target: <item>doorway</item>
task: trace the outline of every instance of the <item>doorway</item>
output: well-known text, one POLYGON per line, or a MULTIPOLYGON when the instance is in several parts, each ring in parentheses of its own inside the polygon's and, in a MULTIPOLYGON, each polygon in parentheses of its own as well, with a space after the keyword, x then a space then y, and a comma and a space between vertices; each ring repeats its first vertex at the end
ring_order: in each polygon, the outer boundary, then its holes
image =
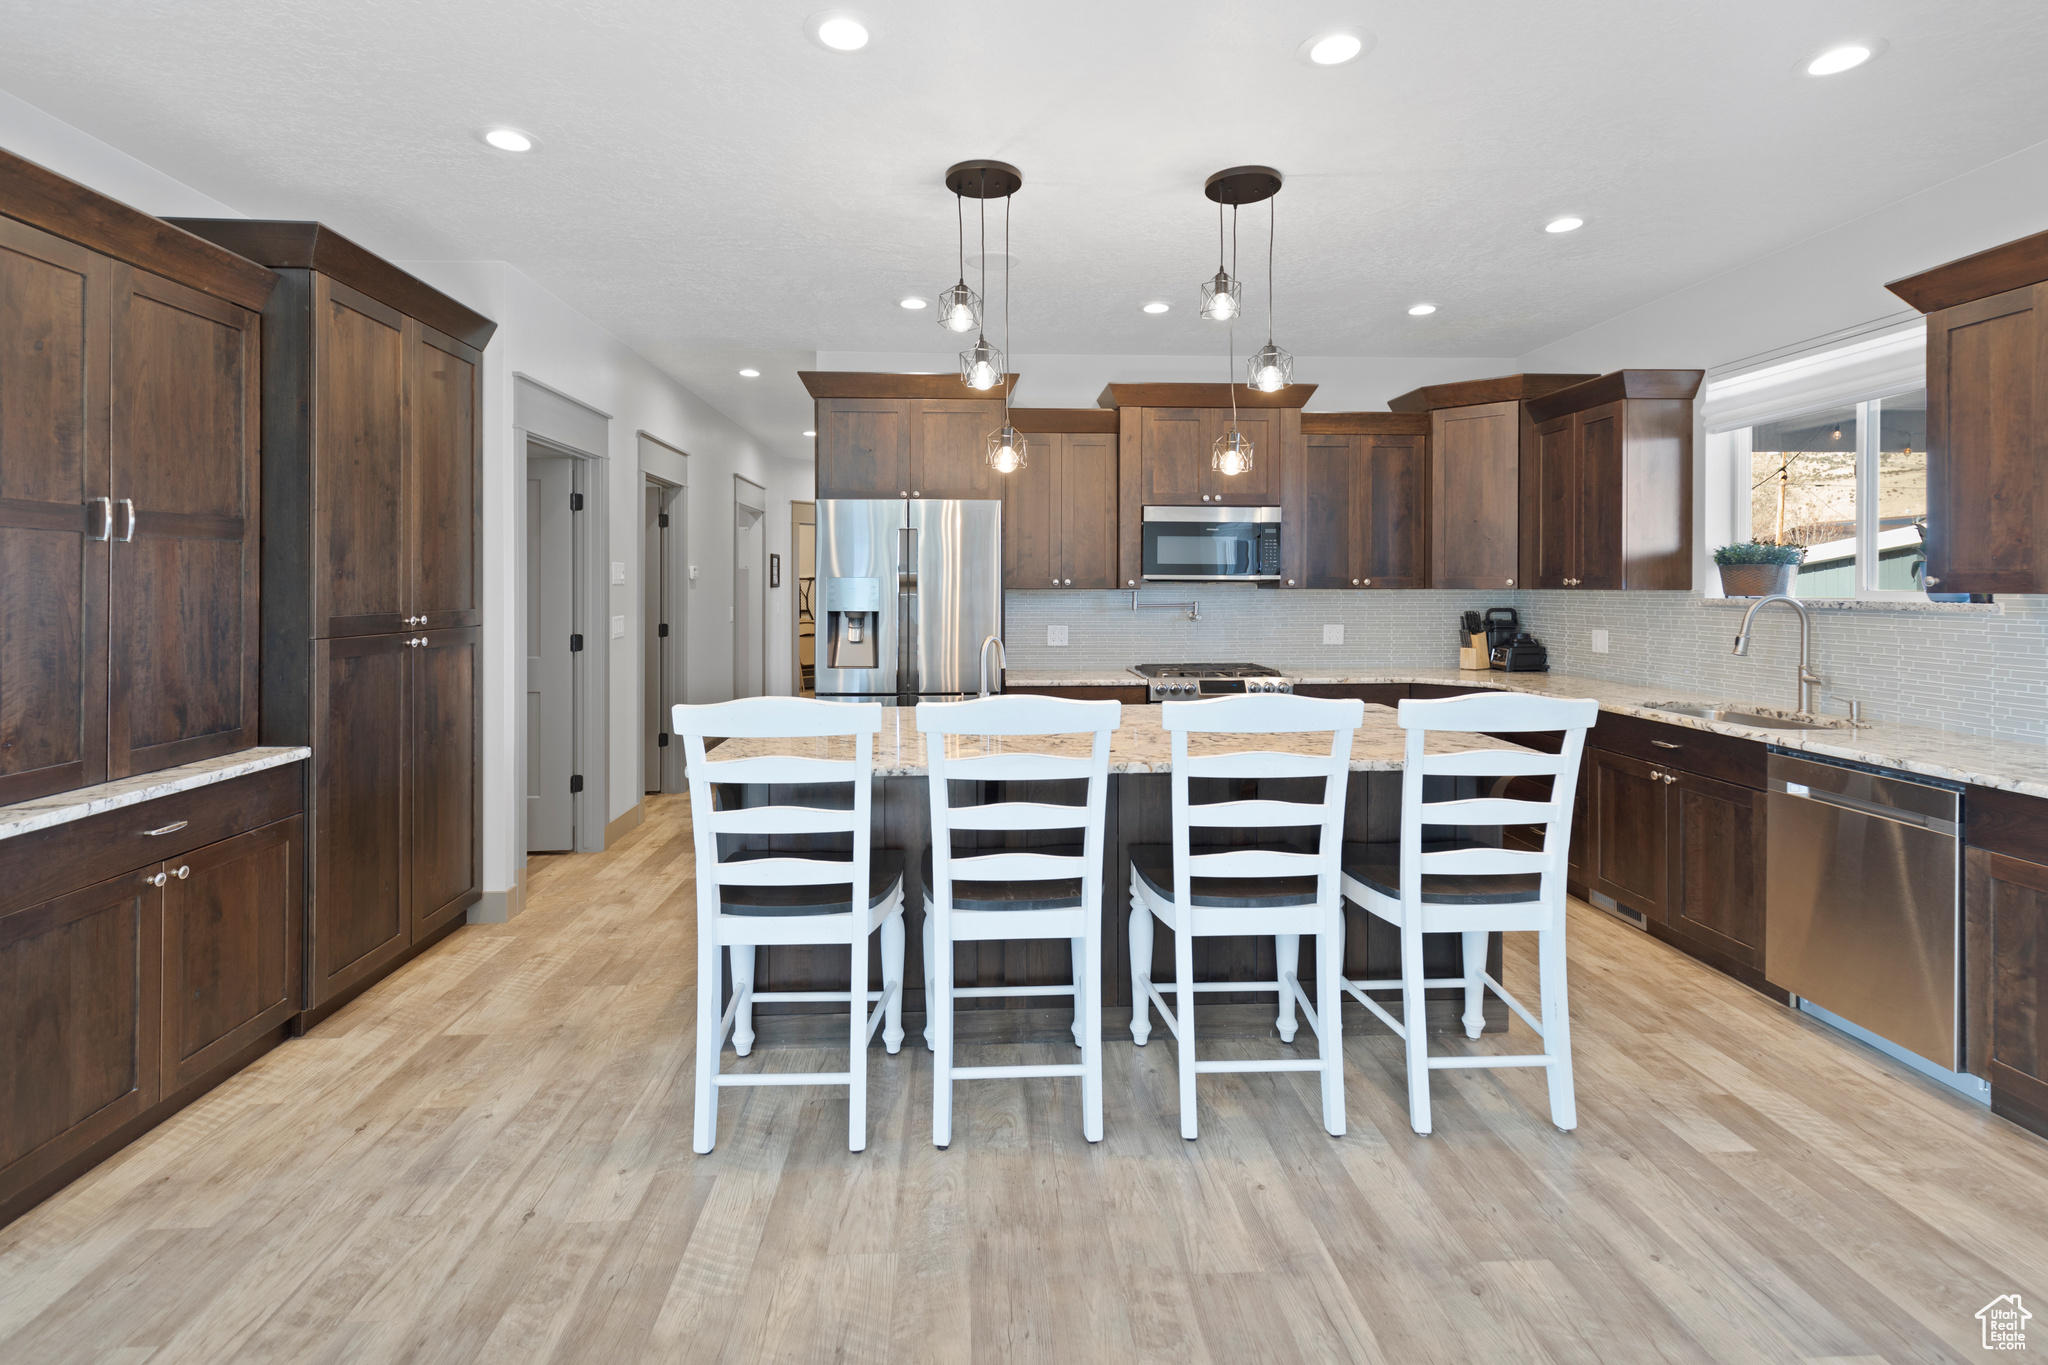
POLYGON ((765 523, 767 504, 766 489, 738 475, 734 475, 734 558, 732 618, 733 630, 733 696, 739 698, 764 695, 766 679, 766 580, 768 572, 765 523))
POLYGON ((683 488, 650 474, 644 475, 643 516, 643 792, 681 791, 680 750, 670 742, 671 706, 685 699, 683 684, 683 596, 677 577, 683 560, 683 488))
POLYGON ((816 503, 792 501, 790 567, 795 589, 792 694, 812 697, 815 693, 815 655, 816 649, 815 582, 816 503))
POLYGON ((575 847, 575 699, 574 658, 580 645, 578 557, 575 552, 576 461, 530 443, 526 470, 526 720, 527 732, 526 849, 530 852, 570 851, 575 847))

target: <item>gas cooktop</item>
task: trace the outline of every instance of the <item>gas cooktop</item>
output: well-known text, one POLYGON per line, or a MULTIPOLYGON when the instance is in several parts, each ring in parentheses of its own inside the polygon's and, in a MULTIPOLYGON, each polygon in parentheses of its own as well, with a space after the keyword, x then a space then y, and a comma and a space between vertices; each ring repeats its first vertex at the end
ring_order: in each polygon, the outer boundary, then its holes
POLYGON ((1223 663, 1150 663, 1133 666, 1130 671, 1147 680, 1151 700, 1180 699, 1251 692, 1291 692, 1293 683, 1275 669, 1254 663, 1227 662, 1223 663))

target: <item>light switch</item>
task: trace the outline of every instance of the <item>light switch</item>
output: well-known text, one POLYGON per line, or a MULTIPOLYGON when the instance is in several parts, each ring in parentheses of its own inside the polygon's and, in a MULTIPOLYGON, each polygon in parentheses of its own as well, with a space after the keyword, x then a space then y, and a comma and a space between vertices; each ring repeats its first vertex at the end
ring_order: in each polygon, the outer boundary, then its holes
POLYGON ((622 615, 613 615, 611 619, 611 639, 623 639, 626 632, 626 618, 622 615))
POLYGON ((1609 652, 1609 632, 1605 629, 1596 628, 1591 631, 1591 649, 1593 653, 1604 654, 1609 652))
POLYGON ((611 562, 611 582, 616 585, 622 585, 626 583, 626 565, 622 562, 611 562))
POLYGON ((1069 642, 1067 625, 1047 625, 1047 645, 1051 647, 1066 647, 1069 642))
POLYGON ((1331 624, 1327 623, 1322 626, 1322 644, 1327 645, 1342 645, 1344 641, 1344 626, 1340 623, 1331 624))

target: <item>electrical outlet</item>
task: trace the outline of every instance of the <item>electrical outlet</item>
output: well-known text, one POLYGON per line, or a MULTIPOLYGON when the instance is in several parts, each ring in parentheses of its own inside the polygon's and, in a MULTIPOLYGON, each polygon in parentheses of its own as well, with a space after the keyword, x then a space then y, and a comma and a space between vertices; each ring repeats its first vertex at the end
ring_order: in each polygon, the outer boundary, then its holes
POLYGON ((1605 629, 1596 629, 1591 630, 1591 652, 1599 654, 1609 653, 1609 632, 1605 629))
POLYGON ((615 585, 622 585, 626 583, 626 565, 622 562, 613 561, 611 565, 611 582, 615 585))
POLYGON ((1333 624, 1325 623, 1322 627, 1322 644, 1327 645, 1342 645, 1344 641, 1344 627, 1341 623, 1333 624))
POLYGON ((1069 644, 1068 633, 1068 626, 1062 625, 1047 625, 1047 646, 1052 647, 1065 647, 1069 644))
POLYGON ((613 615, 611 619, 611 639, 624 639, 626 631, 626 617, 622 615, 613 615))

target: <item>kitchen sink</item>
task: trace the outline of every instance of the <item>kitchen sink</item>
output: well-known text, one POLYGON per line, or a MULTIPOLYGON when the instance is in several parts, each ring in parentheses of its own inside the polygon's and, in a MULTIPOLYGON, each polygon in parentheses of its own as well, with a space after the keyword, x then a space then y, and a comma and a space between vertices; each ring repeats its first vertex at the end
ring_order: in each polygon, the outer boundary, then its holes
POLYGON ((1701 703, 1651 702, 1643 704, 1646 709, 1718 722, 1767 729, 1794 730, 1845 730, 1851 728, 1851 722, 1845 718, 1813 716, 1772 708, 1733 703, 1701 703))

